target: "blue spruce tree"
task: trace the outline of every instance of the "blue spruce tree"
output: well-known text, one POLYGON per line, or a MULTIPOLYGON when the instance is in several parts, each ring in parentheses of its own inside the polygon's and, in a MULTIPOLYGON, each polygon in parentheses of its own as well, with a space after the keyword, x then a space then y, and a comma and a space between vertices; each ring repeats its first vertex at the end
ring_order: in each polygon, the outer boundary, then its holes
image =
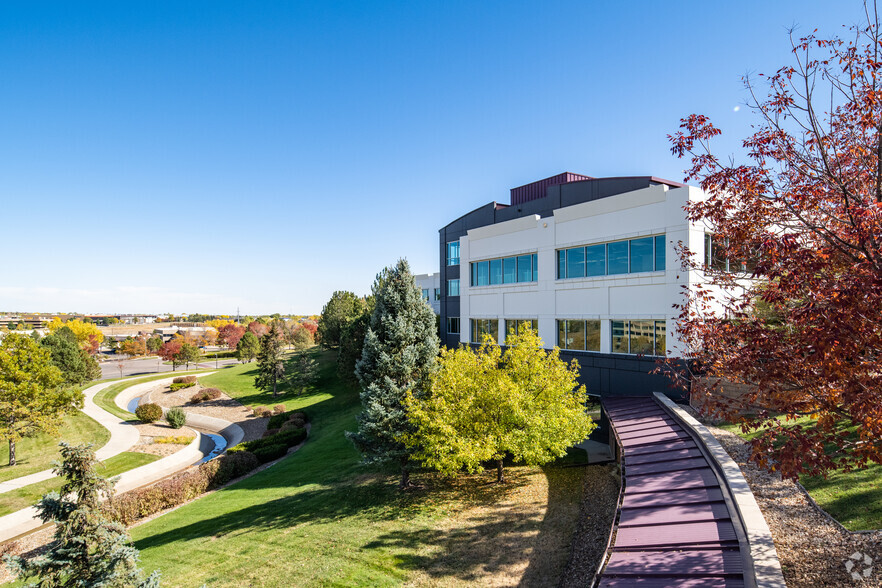
POLYGON ((362 454, 364 463, 396 463, 401 467, 401 477, 399 487, 403 489, 409 486, 410 452, 401 440, 403 435, 414 430, 408 421, 404 401, 408 391, 419 399, 428 392, 431 376, 436 369, 439 343, 434 312, 423 299, 405 260, 399 260, 396 265, 386 269, 378 276, 372 289, 375 297, 375 305, 365 337, 361 358, 356 364, 355 372, 362 389, 360 396, 363 410, 358 419, 358 432, 346 434, 362 454))
POLYGON ((72 446, 61 442, 62 461, 55 464, 54 472, 66 479, 60 493, 52 492, 44 496, 37 505, 38 515, 45 523, 56 522, 55 538, 44 555, 28 560, 18 557, 6 557, 6 562, 20 579, 37 579, 32 583, 26 584, 27 588, 47 587, 70 588, 100 587, 105 588, 129 587, 159 588, 159 575, 156 571, 144 580, 138 565, 139 553, 133 546, 124 526, 110 520, 101 508, 101 496, 111 496, 115 480, 106 480, 95 471, 97 461, 91 445, 72 446))

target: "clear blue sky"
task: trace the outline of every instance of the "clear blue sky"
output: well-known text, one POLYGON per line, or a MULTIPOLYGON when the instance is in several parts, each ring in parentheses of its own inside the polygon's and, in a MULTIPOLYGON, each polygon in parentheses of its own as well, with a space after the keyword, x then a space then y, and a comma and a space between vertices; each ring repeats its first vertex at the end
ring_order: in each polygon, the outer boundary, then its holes
POLYGON ((376 272, 404 255, 416 274, 438 270, 438 228, 488 201, 507 202, 511 188, 564 170, 596 176, 654 175, 682 181, 684 164, 671 156, 665 135, 677 130, 679 118, 694 112, 707 113, 726 134, 720 150, 734 152, 752 120, 741 81, 743 74, 774 71, 790 59, 787 27, 835 31, 862 18, 859 1, 631 2, 230 2, 215 0, 203 2, 3 2, 0 6, 0 201, 4 250, 0 284, 0 311, 157 312, 260 313, 317 313, 334 289, 366 293, 376 272))

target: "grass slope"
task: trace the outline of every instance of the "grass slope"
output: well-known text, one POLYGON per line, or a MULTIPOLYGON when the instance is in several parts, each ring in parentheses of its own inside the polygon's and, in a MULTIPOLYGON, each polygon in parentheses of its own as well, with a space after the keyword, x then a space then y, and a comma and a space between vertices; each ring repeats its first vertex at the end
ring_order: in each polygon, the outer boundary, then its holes
MULTIPOLYGON (((801 476, 800 481, 818 505, 850 531, 882 529, 882 464, 871 464, 867 469, 847 473, 837 470, 829 473, 826 479, 819 476, 801 476)), ((719 426, 750 441, 761 433, 758 432, 742 433, 740 425, 724 424, 719 426)), ((812 420, 806 416, 794 422, 808 423, 812 420)))
MULTIPOLYGON (((64 482, 58 477, 26 486, 16 490, 0 494, 0 517, 33 505, 44 495, 51 491, 58 491, 64 482)), ((106 460, 99 469, 99 473, 106 477, 112 477, 124 472, 157 460, 159 456, 135 452, 124 452, 106 460)))
POLYGON ((204 384, 219 387, 249 406, 283 404, 290 408, 305 408, 312 420, 312 433, 306 444, 296 453, 260 473, 131 530, 146 571, 162 568, 164 586, 343 586, 385 586, 402 584, 467 585, 493 574, 509 575, 533 585, 553 585, 565 564, 579 509, 583 468, 510 468, 511 483, 501 486, 486 483, 493 475, 462 478, 448 483, 428 473, 415 476, 424 488, 402 494, 396 490, 397 475, 365 468, 343 432, 356 429, 355 415, 361 410, 357 392, 338 381, 331 355, 317 353, 322 367, 318 391, 300 398, 289 394, 275 399, 252 389, 254 364, 238 366, 204 379, 204 384))
POLYGON ((72 444, 91 442, 97 449, 107 443, 111 434, 96 421, 79 411, 65 416, 57 436, 42 434, 35 437, 24 439, 16 443, 17 466, 7 466, 9 460, 8 443, 4 440, 0 446, 0 481, 5 481, 45 470, 51 468, 51 462, 59 458, 58 445, 59 440, 65 440, 72 444))

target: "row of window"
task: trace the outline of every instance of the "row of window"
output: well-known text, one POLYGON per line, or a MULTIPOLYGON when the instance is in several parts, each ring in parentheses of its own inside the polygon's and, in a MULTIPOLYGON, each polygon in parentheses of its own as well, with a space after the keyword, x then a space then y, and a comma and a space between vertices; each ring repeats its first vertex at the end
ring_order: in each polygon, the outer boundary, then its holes
POLYGON ((665 270, 665 235, 611 242, 558 250, 557 255, 558 268, 557 273, 558 279, 577 278, 665 270))
POLYGON ((481 286, 538 281, 537 253, 525 255, 494 259, 470 263, 470 286, 481 286))
MULTIPOLYGON (((430 289, 422 289, 422 297, 426 302, 430 302, 430 289)), ((441 298, 441 292, 440 288, 434 288, 434 300, 438 302, 441 298)))
MULTIPOLYGON (((611 328, 611 353, 656 356, 664 356, 666 352, 666 320, 611 320, 610 324, 611 328)), ((600 352, 601 329, 600 320, 567 320, 557 320, 558 334, 557 347, 568 350, 600 352)), ((488 333, 494 340, 499 341, 499 319, 471 319, 470 342, 480 344, 488 333)), ((529 323, 533 329, 537 329, 537 319, 505 319, 504 324, 506 339, 511 334, 516 334, 524 323, 529 323)), ((456 317, 447 318, 448 333, 455 334, 460 333, 460 319, 456 317)))

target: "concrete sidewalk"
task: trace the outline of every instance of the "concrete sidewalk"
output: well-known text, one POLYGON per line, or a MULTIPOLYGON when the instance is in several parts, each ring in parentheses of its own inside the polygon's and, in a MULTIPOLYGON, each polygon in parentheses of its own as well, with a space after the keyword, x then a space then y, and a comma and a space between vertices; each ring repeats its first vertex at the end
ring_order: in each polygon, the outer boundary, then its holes
MULTIPOLYGON (((200 449, 202 436, 197 430, 197 436, 187 447, 169 456, 120 474, 115 490, 117 494, 150 484, 188 466, 199 462, 207 453, 200 449)), ((127 450, 139 440, 138 431, 133 425, 126 423, 95 405, 93 401, 94 395, 113 383, 105 383, 88 388, 84 411, 111 431, 111 440, 95 454, 102 460, 127 450)), ((226 439, 228 448, 238 444, 244 436, 244 432, 237 424, 221 419, 187 412, 187 426, 222 435, 226 439)), ((36 516, 36 508, 31 507, 0 517, 0 543, 40 527, 43 523, 36 516)), ((118 407, 125 409, 130 400, 147 393, 150 389, 170 383, 173 377, 135 385, 121 392, 115 400, 118 407)), ((33 476, 26 476, 9 482, 18 482, 33 476)), ((48 474, 43 480, 53 477, 52 471, 47 470, 48 474)), ((40 472, 37 476, 47 472, 40 472)))
MULTIPOLYGON (((137 443, 139 436, 137 429, 132 425, 123 421, 94 404, 94 397, 101 391, 118 382, 104 382, 87 388, 84 392, 85 399, 82 411, 112 433, 109 441, 102 447, 96 451, 96 455, 99 460, 104 460, 127 450, 137 443)), ((56 475, 50 469, 39 472, 0 483, 0 494, 32 484, 50 479, 56 475)))

